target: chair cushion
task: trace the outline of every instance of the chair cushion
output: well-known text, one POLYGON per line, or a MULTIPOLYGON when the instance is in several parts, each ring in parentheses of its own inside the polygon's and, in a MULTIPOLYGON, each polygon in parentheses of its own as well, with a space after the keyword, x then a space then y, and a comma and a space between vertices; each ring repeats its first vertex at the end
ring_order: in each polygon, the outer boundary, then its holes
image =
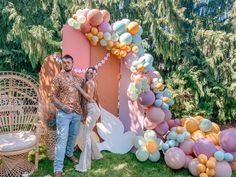
POLYGON ((27 131, 20 131, 22 132, 18 132, 8 133, 0 134, 0 152, 7 152, 23 150, 31 147, 35 145, 36 143, 36 137, 33 132, 27 131))

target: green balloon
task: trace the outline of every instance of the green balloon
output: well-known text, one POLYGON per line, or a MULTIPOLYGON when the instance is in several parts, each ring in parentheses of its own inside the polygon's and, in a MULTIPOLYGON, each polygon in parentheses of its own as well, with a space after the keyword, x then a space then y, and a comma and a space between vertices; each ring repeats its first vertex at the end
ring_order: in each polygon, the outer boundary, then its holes
POLYGON ((161 152, 157 151, 153 153, 150 153, 149 156, 149 160, 153 162, 157 162, 160 158, 160 153, 161 152))
POLYGON ((140 147, 141 149, 142 145, 144 145, 145 141, 144 143, 144 138, 141 136, 136 136, 134 140, 134 144, 135 148, 139 149, 140 147))
POLYGON ((149 156, 149 153, 143 148, 139 148, 136 152, 136 157, 139 161, 143 161, 142 162, 147 160, 149 156))
POLYGON ((144 134, 144 138, 146 141, 150 140, 154 140, 155 142, 156 138, 156 134, 155 131, 151 130, 146 130, 144 134))

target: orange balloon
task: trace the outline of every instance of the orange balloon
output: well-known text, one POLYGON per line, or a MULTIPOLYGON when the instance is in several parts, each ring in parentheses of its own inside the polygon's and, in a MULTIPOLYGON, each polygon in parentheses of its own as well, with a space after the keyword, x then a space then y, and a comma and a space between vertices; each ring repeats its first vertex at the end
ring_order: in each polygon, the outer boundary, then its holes
POLYGON ((142 64, 138 64, 137 69, 140 73, 141 72, 144 70, 144 65, 142 64))
POLYGON ((208 133, 206 136, 206 138, 212 141, 215 145, 219 145, 218 134, 214 133, 208 133))
POLYGON ((135 35, 139 30, 139 24, 136 22, 130 22, 128 25, 127 30, 130 34, 135 35))
POLYGON ((115 54, 116 47, 115 49, 114 46, 111 50, 111 53, 114 54, 115 54))
POLYGON ((176 132, 179 134, 183 133, 183 127, 179 126, 176 127, 176 132))
POLYGON ((97 42, 91 41, 90 41, 92 45, 92 46, 96 46, 97 44, 97 42))
POLYGON ((75 14, 73 14, 72 18, 75 20, 77 20, 77 15, 75 14))
POLYGON ((120 51, 119 49, 116 49, 114 53, 116 56, 119 55, 120 51))
POLYGON ((112 48, 114 44, 113 41, 107 41, 107 46, 110 48, 112 48))
POLYGON ((150 140, 146 142, 146 148, 149 153, 153 153, 157 151, 157 146, 156 142, 152 141, 154 140, 150 140))
POLYGON ((211 177, 214 176, 215 176, 215 169, 211 169, 207 168, 206 170, 206 174, 211 177))
POLYGON ((201 138, 205 138, 205 133, 200 130, 196 130, 198 131, 193 132, 191 136, 191 138, 195 141, 201 138))
POLYGON ((218 126, 219 125, 214 122, 212 122, 212 127, 211 131, 215 133, 219 133, 220 131, 220 127, 218 126))
POLYGON ((206 164, 207 168, 212 169, 214 169, 216 165, 216 162, 212 160, 208 160, 206 164))
POLYGON ((91 33, 94 35, 98 34, 98 29, 96 27, 92 27, 91 29, 91 33))
POLYGON ((115 47, 119 49, 120 48, 120 44, 121 43, 117 42, 115 43, 115 47))
POLYGON ((85 36, 89 39, 91 39, 93 37, 92 33, 86 33, 85 36))
POLYGON ((205 173, 200 173, 199 177, 207 177, 209 176, 205 173))
POLYGON ((133 46, 135 47, 132 47, 132 51, 135 53, 138 53, 139 50, 137 46, 133 46))
POLYGON ((126 49, 126 43, 125 42, 121 42, 119 47, 121 47, 119 48, 123 50, 126 49))
POLYGON ((130 46, 127 46, 127 44, 125 49, 128 54, 131 50, 130 46))
POLYGON ((184 126, 186 122, 187 118, 181 118, 180 121, 181 125, 184 126))
POLYGON ((194 118, 199 124, 200 122, 200 121, 204 118, 201 116, 195 116, 194 118))
POLYGON ((188 132, 192 133, 197 130, 199 129, 199 128, 198 124, 196 120, 192 118, 191 118, 187 120, 186 123, 186 128, 188 132))
POLYGON ((196 170, 200 173, 204 173, 206 170, 206 169, 205 165, 204 165, 200 163, 199 163, 196 168, 198 169, 196 170))
POLYGON ((155 88, 161 90, 163 86, 163 84, 161 83, 157 83, 155 86, 155 88))
POLYGON ((120 54, 123 59, 127 54, 128 53, 124 50, 121 50, 120 54))
POLYGON ((215 157, 210 157, 209 160, 214 161, 216 164, 216 160, 215 157))
POLYGON ((162 101, 165 103, 168 103, 169 99, 168 97, 162 97, 162 101))
POLYGON ((98 34, 97 35, 100 40, 103 38, 103 32, 98 32, 98 34))
POLYGON ((205 154, 201 154, 197 157, 199 162, 199 163, 204 164, 206 164, 208 160, 207 156, 205 154))

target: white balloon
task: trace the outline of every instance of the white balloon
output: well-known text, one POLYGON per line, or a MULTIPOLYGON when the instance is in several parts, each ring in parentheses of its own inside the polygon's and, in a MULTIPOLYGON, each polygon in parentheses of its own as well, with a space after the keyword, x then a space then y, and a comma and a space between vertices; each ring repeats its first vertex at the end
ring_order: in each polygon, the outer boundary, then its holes
POLYGON ((105 32, 104 35, 104 39, 107 41, 111 40, 111 34, 109 32, 105 32))
POLYGON ((77 21, 78 21, 82 24, 86 22, 86 17, 83 15, 78 15, 77 17, 77 21))
POLYGON ((76 11, 76 15, 79 16, 79 15, 83 15, 83 10, 80 9, 76 11))
POLYGON ((107 44, 105 39, 102 39, 100 42, 101 46, 106 46, 107 44))
POLYGON ((74 19, 73 18, 69 18, 68 20, 68 24, 69 26, 73 26, 73 23, 74 19))

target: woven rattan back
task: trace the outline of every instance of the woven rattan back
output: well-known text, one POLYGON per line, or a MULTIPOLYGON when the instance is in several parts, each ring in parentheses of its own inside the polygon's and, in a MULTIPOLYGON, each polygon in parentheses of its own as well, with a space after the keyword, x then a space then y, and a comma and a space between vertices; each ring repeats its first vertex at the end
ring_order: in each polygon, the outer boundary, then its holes
POLYGON ((34 80, 28 76, 24 74, 16 72, 9 72, 1 71, 0 74, 0 133, 14 132, 19 131, 24 131, 31 130, 34 122, 37 121, 37 114, 39 98, 38 87, 38 83, 34 80))

